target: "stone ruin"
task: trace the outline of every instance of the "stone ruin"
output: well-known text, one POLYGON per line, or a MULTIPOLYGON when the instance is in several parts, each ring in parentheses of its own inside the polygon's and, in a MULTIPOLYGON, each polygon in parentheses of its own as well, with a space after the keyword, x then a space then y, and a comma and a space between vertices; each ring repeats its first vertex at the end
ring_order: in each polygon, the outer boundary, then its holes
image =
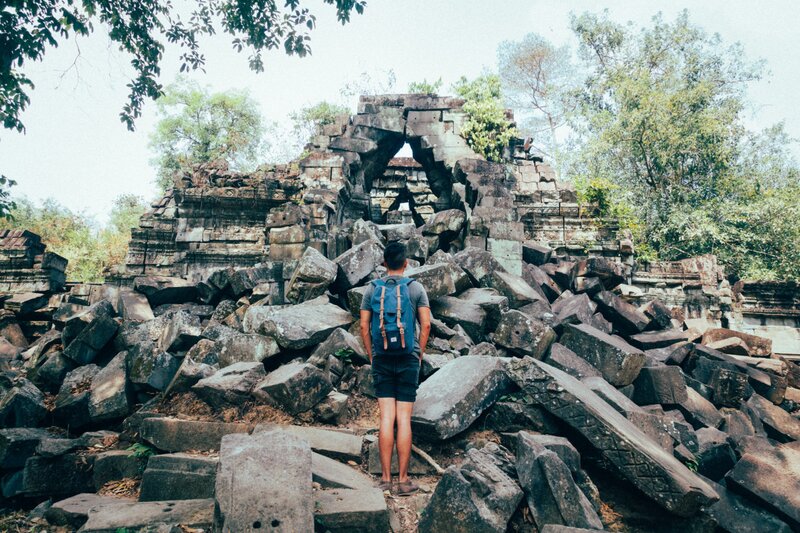
POLYGON ((0 509, 29 509, 33 525, 84 531, 422 531, 593 531, 631 527, 651 531, 788 531, 800 528, 800 370, 791 358, 800 354, 800 291, 795 283, 741 281, 731 287, 713 256, 646 264, 636 263, 633 242, 621 236, 613 220, 599 220, 594 206, 580 205, 572 185, 557 181, 552 170, 517 139, 508 148, 505 163, 488 162, 473 152, 459 134, 465 118, 461 100, 430 95, 362 96, 357 114, 321 127, 300 160, 242 175, 217 162, 194 168, 145 214, 133 232, 126 262, 101 285, 64 282, 65 260, 45 251, 38 237, 28 232, 4 232, 0 238, 0 274, 3 307, 0 328, 0 509), (410 467, 428 489, 412 499, 385 498, 369 475, 378 473, 375 407, 369 366, 359 334, 358 308, 366 283, 386 273, 380 265, 386 242, 404 241, 412 259, 408 275, 427 287, 434 320, 412 421, 417 445, 410 467), (398 157, 405 145, 414 157, 398 157))

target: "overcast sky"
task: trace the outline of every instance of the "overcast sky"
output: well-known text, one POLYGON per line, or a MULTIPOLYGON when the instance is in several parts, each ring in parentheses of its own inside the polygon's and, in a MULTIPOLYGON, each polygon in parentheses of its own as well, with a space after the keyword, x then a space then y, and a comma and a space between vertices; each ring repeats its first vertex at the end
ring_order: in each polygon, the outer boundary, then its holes
MULTIPOLYGON (((235 53, 226 34, 203 41, 207 62, 206 73, 192 76, 213 89, 247 88, 269 120, 285 121, 289 113, 305 105, 338 97, 340 88, 364 72, 380 77, 388 69, 395 71, 398 89, 404 90, 410 81, 443 79, 445 88, 462 75, 470 77, 495 68, 497 44, 505 40, 514 40, 535 31, 557 44, 575 44, 569 28, 569 14, 607 7, 614 20, 646 24, 659 10, 671 21, 684 6, 689 9, 691 20, 711 32, 718 32, 726 43, 742 42, 749 59, 765 58, 771 75, 751 86, 750 97, 755 104, 748 117, 749 126, 759 129, 783 120, 792 136, 800 139, 800 106, 797 101, 800 84, 800 20, 796 3, 791 0, 746 1, 742 0, 667 1, 643 0, 568 1, 404 0, 369 0, 365 14, 344 27, 336 22, 332 7, 307 2, 316 12, 319 26, 312 34, 312 57, 287 58, 278 50, 266 56, 266 73, 256 74, 249 71, 245 55, 235 53)), ((115 197, 130 192, 151 199, 155 193, 154 175, 146 140, 155 123, 155 106, 149 101, 134 133, 129 132, 117 117, 126 100, 130 58, 118 51, 101 30, 90 36, 47 51, 44 62, 26 65, 26 72, 36 84, 30 107, 22 117, 27 129, 25 136, 0 129, 0 171, 18 181, 11 194, 40 200, 51 196, 74 211, 83 211, 103 223, 115 197)), ((162 70, 162 83, 173 81, 179 68, 176 51, 168 48, 162 70)))

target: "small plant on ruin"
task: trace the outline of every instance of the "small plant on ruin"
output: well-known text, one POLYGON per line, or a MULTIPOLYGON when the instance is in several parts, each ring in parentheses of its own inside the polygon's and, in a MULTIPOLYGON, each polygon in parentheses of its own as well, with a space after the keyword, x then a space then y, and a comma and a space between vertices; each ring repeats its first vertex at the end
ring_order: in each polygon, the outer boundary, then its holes
POLYGON ((136 443, 127 448, 127 452, 128 451, 132 452, 135 457, 143 458, 144 457, 149 457, 156 454, 155 449, 145 444, 140 443, 136 443))
POLYGON ((461 129, 461 135, 473 150, 491 161, 502 161, 504 153, 510 142, 516 135, 516 131, 508 117, 502 102, 500 79, 496 76, 492 75, 483 75, 471 81, 463 76, 454 86, 456 93, 465 100, 463 110, 467 113, 468 117, 461 129))
POLYGON ((348 364, 352 364, 352 357, 356 353, 350 348, 341 348, 335 352, 334 351, 334 356, 340 359, 344 363, 348 364))

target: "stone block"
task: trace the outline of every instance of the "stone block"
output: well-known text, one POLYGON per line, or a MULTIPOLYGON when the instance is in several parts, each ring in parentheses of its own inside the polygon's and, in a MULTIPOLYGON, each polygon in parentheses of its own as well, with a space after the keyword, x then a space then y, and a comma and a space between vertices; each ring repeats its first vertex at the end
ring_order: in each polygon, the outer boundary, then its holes
POLYGON ((368 533, 382 533, 389 530, 389 511, 382 492, 374 488, 357 490, 337 489, 318 491, 314 494, 315 523, 326 531, 334 533, 347 533, 351 532, 368 533))
POLYGON ((687 387, 680 367, 674 366, 654 366, 642 368, 633 384, 634 388, 633 401, 640 405, 657 404, 667 405, 682 404, 688 400, 687 387))
POLYGON ((213 498, 217 466, 218 462, 216 458, 177 453, 173 454, 156 455, 150 458, 143 473, 139 501, 184 500, 213 498))
POLYGON ((214 499, 203 499, 201 500, 188 500, 149 502, 131 502, 121 501, 115 504, 108 504, 91 508, 88 512, 88 518, 81 531, 85 533, 106 533, 124 531, 159 531, 162 527, 166 531, 183 528, 198 529, 209 531, 213 522, 214 508, 214 499))
POLYGON ((296 414, 307 411, 322 400, 332 389, 332 385, 326 375, 316 367, 308 363, 290 363, 282 366, 272 372, 254 386, 253 395, 258 399, 291 414, 296 414))
POLYGON ((567 325, 564 333, 560 339, 560 343, 582 357, 599 370, 605 379, 613 385, 620 387, 633 383, 643 366, 645 361, 644 353, 630 345, 619 337, 609 335, 586 324, 567 325))
POLYGON ((142 421, 140 428, 140 436, 155 447, 166 452, 198 451, 218 450, 223 436, 235 433, 248 433, 252 428, 244 423, 232 423, 186 420, 170 418, 151 417, 142 421))
POLYGON ((508 349, 519 356, 529 355, 538 359, 543 358, 556 338, 555 331, 542 322, 531 317, 519 311, 512 310, 503 314, 499 323, 491 338, 495 343, 508 349))
POLYGON ((240 405, 249 399, 256 385, 265 377, 266 373, 263 364, 259 362, 240 362, 223 368, 207 378, 202 379, 192 386, 192 390, 204 401, 213 407, 219 408, 231 405, 240 405))

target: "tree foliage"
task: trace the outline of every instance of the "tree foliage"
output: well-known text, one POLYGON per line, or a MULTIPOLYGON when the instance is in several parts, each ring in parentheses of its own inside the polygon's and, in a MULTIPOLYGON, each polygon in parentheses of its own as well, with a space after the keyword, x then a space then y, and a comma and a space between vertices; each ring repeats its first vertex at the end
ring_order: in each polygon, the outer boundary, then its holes
POLYGON ((296 138, 301 145, 305 145, 315 133, 319 127, 333 123, 338 115, 350 115, 350 109, 343 105, 326 101, 322 101, 314 105, 307 106, 302 108, 298 111, 291 114, 294 132, 296 138))
MULTIPOLYGON (((133 2, 114 0, 9 0, 0 12, 0 117, 5 128, 24 131, 20 116, 30 102, 29 92, 34 85, 24 72, 28 62, 42 60, 47 49, 72 37, 88 35, 100 25, 109 35, 110 39, 131 57, 134 76, 129 85, 129 94, 119 118, 132 130, 135 119, 139 117, 145 100, 159 98, 162 88, 158 80, 166 41, 181 48, 181 71, 202 69, 206 63, 200 47, 200 39, 221 30, 232 37, 232 47, 239 52, 247 51, 250 68, 257 72, 264 71, 263 52, 282 47, 287 55, 305 56, 311 52, 309 32, 316 26, 316 16, 298 0, 203 0, 196 2, 187 18, 173 3, 156 0, 141 0, 133 2)), ((337 19, 343 24, 349 22, 352 12, 362 14, 366 4, 365 0, 322 0, 326 4, 335 6, 337 19)))
POLYGON ((170 188, 175 178, 189 171, 194 164, 204 163, 224 158, 234 170, 247 171, 255 169, 266 148, 264 140, 264 124, 256 102, 244 91, 232 91, 212 93, 192 82, 182 79, 166 88, 164 95, 156 101, 160 119, 155 130, 150 136, 150 146, 155 155, 153 162, 158 168, 158 185, 163 190, 170 188))
POLYGON ((506 113, 503 103, 500 80, 497 75, 483 75, 473 80, 462 77, 454 86, 455 92, 465 100, 463 108, 468 117, 463 126, 461 133, 471 148, 491 161, 501 161, 504 153, 516 132, 506 113))
POLYGON ((408 88, 408 93, 429 94, 436 94, 443 86, 442 78, 441 77, 434 81, 428 81, 426 77, 423 81, 409 83, 408 88))
POLYGON ((0 221, 0 227, 5 228, 25 229, 39 235, 49 251, 59 254, 69 261, 66 274, 69 281, 98 282, 103 280, 104 272, 110 267, 123 264, 129 243, 131 228, 136 226, 141 215, 147 207, 142 198, 132 195, 122 195, 115 200, 108 223, 105 227, 101 228, 89 217, 82 213, 75 213, 51 198, 38 205, 25 198, 20 199, 11 213, 13 218, 0 221))
POLYGON ((515 117, 523 134, 531 137, 535 147, 554 162, 555 169, 559 170, 561 144, 558 133, 565 125, 572 101, 567 97, 576 84, 577 75, 569 46, 556 47, 538 34, 530 33, 517 42, 507 40, 498 47, 498 70, 506 102, 515 112, 515 117))
POLYGON ((569 171, 585 195, 599 184, 611 209, 629 214, 627 221, 648 256, 674 260, 702 253, 716 253, 734 276, 799 277, 800 259, 797 255, 799 212, 788 203, 798 186, 798 168, 786 148, 790 141, 780 124, 758 134, 747 131, 742 118, 747 105, 747 84, 761 76, 762 63, 747 63, 740 45, 725 46, 717 35, 709 35, 690 22, 685 11, 671 24, 656 16, 651 26, 636 32, 601 15, 584 14, 571 21, 581 44, 580 53, 589 70, 587 80, 573 92, 576 110, 570 124, 577 134, 569 171))

